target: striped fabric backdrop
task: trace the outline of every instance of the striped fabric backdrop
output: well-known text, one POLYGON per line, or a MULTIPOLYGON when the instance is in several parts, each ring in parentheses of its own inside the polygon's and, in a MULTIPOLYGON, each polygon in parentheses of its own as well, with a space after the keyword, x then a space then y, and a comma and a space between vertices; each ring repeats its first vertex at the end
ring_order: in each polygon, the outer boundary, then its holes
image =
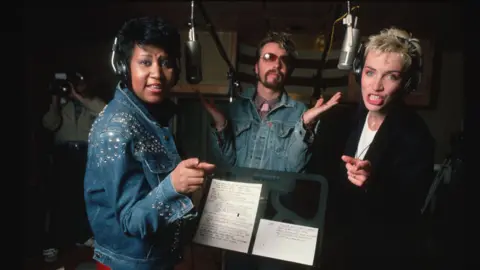
MULTIPOLYGON (((298 56, 295 68, 285 87, 291 97, 304 103, 309 104, 314 90, 316 71, 320 66, 322 55, 322 51, 306 50, 298 49, 298 56)), ((325 90, 324 94, 327 96, 331 95, 339 91, 345 94, 348 90, 348 71, 339 70, 337 67, 340 51, 338 48, 332 47, 322 74, 324 80, 325 90)), ((255 55, 256 47, 240 41, 238 45, 237 71, 238 79, 243 87, 247 87, 256 82, 254 71, 254 66, 256 62, 255 55)))

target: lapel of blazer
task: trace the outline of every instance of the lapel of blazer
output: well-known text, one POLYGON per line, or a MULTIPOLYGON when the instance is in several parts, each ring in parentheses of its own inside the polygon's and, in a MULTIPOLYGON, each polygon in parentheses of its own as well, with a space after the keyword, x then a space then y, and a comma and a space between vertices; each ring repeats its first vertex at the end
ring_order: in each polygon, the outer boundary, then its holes
POLYGON ((357 121, 355 121, 356 125, 353 130, 347 141, 344 154, 348 156, 354 157, 362 131, 366 118, 368 111, 364 110, 366 111, 361 111, 358 116, 357 121))
POLYGON ((403 115, 401 107, 395 107, 390 110, 379 129, 376 135, 365 156, 365 159, 371 161, 372 171, 372 177, 374 178, 378 171, 386 169, 388 170, 388 168, 383 168, 379 165, 382 159, 394 159, 394 156, 385 155, 387 151, 391 152, 389 148, 391 148, 398 140, 398 139, 404 132, 401 127, 403 125, 402 120, 403 115))
POLYGON ((377 172, 382 169, 380 163, 382 158, 390 158, 384 155, 388 148, 389 142, 390 126, 389 115, 387 115, 382 124, 378 130, 370 146, 365 155, 364 159, 370 161, 372 170, 372 177, 375 177, 376 173, 377 172))
MULTIPOLYGON (((369 148, 365 154, 364 160, 369 160, 371 164, 372 170, 372 176, 374 176, 379 169, 379 164, 382 158, 389 158, 384 156, 384 153, 388 150, 389 142, 391 131, 391 124, 394 112, 387 115, 384 121, 381 126, 378 130, 369 148)), ((368 111, 366 110, 360 113, 357 123, 357 125, 350 136, 347 142, 345 149, 345 155, 355 157, 355 153, 357 149, 361 134, 367 117, 368 111)))

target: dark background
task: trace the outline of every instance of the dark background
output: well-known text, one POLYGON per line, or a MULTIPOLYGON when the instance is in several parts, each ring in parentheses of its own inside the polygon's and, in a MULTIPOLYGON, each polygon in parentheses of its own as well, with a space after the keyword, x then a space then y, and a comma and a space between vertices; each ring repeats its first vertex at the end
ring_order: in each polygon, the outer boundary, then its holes
MULTIPOLYGON (((29 174, 26 180, 28 197, 26 212, 26 243, 28 254, 38 254, 42 225, 42 188, 46 147, 40 126, 43 113, 47 110, 50 98, 46 90, 54 72, 74 69, 83 72, 89 79, 89 84, 96 93, 107 101, 111 98, 116 80, 109 65, 111 45, 114 36, 126 19, 146 15, 161 15, 182 29, 186 29, 190 13, 189 2, 152 1, 148 2, 115 1, 96 4, 80 1, 65 1, 55 4, 29 3, 19 10, 23 19, 23 41, 25 45, 25 83, 27 100, 24 104, 27 118, 27 150, 29 174)), ((428 108, 417 108, 430 128, 437 142, 435 162, 441 164, 455 149, 452 139, 462 131, 462 127, 469 124, 465 118, 465 99, 464 62, 468 56, 464 52, 464 40, 466 5, 452 2, 397 3, 373 2, 360 3, 360 27, 364 35, 375 33, 381 29, 392 25, 407 29, 420 38, 432 40, 436 43, 436 57, 440 58, 438 71, 432 79, 434 96, 428 108)), ((345 2, 276 2, 212 1, 203 3, 216 30, 238 31, 238 39, 259 39, 267 30, 266 17, 273 29, 314 35, 320 32, 330 33, 335 8, 345 2)), ((178 122, 178 133, 189 153, 204 158, 209 158, 206 130, 209 120, 195 98, 186 98, 178 101, 184 111, 178 122), (181 134, 189 134, 188 138, 181 134)), ((329 147, 335 149, 335 138, 343 136, 345 131, 335 126, 334 119, 341 119, 354 109, 354 105, 342 105, 324 121, 331 131, 323 134, 325 142, 332 142, 329 147)), ((343 39, 343 27, 337 26, 336 41, 343 39)), ((451 199, 457 202, 462 195, 457 195, 451 199)), ((457 211, 455 218, 460 218, 461 214, 457 211)), ((225 105, 225 101, 218 101, 221 105, 225 105)), ((197 21, 202 24, 201 16, 197 21)))

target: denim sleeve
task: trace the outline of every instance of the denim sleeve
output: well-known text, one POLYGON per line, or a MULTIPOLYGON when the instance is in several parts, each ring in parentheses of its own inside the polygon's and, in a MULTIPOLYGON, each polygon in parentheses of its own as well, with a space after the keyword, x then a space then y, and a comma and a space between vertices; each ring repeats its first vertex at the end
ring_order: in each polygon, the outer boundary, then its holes
POLYGON ((234 100, 234 103, 228 105, 228 108, 225 110, 223 112, 227 120, 227 124, 221 131, 217 131, 217 130, 213 125, 211 128, 210 137, 212 141, 211 145, 212 153, 215 158, 215 162, 220 166, 235 166, 236 161, 235 138, 232 127, 232 122, 229 115, 232 115, 232 111, 236 103, 234 100))
POLYGON ((171 173, 169 172, 165 177, 156 187, 152 189, 145 176, 144 169, 141 162, 134 155, 134 143, 132 138, 118 131, 110 130, 99 135, 100 143, 100 152, 103 152, 104 158, 100 164, 103 177, 109 205, 114 208, 116 219, 125 233, 137 237, 143 238, 150 234, 156 233, 166 226, 180 219, 189 217, 193 207, 193 203, 187 196, 177 193, 173 187, 171 180, 171 173))
POLYGON ((234 166, 236 161, 236 154, 234 144, 234 137, 231 128, 230 122, 227 122, 227 126, 221 131, 217 131, 215 127, 212 127, 210 132, 212 140, 212 152, 215 157, 217 162, 224 163, 228 166, 234 166))
POLYGON ((320 123, 320 121, 317 122, 315 126, 312 130, 306 128, 303 122, 303 112, 302 115, 295 125, 292 136, 291 143, 289 146, 287 159, 288 161, 287 167, 289 171, 296 172, 300 172, 304 171, 306 166, 312 156, 310 147, 312 144, 320 123))

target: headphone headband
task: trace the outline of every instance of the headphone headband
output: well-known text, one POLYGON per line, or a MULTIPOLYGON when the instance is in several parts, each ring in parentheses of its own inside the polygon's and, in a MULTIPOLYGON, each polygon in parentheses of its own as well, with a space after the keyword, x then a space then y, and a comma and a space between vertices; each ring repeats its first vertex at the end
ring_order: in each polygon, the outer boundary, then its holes
MULTIPOLYGON (((400 40, 408 44, 409 48, 409 54, 411 58, 411 64, 409 68, 405 79, 404 80, 404 85, 403 87, 407 93, 416 91, 420 83, 423 70, 423 61, 422 57, 419 53, 415 52, 415 46, 413 43, 414 39, 400 37, 395 36, 400 40)), ((358 49, 353 62, 352 67, 357 83, 361 84, 361 78, 363 70, 366 55, 365 54, 365 45, 361 42, 358 49)))
MULTIPOLYGON (((119 76, 122 81, 128 85, 130 85, 129 80, 130 82, 130 72, 128 66, 127 60, 124 52, 120 52, 118 41, 118 34, 114 40, 112 47, 110 62, 115 75, 119 76)), ((180 60, 177 56, 175 63, 175 68, 174 66, 175 74, 175 84, 178 82, 181 70, 180 60)))

